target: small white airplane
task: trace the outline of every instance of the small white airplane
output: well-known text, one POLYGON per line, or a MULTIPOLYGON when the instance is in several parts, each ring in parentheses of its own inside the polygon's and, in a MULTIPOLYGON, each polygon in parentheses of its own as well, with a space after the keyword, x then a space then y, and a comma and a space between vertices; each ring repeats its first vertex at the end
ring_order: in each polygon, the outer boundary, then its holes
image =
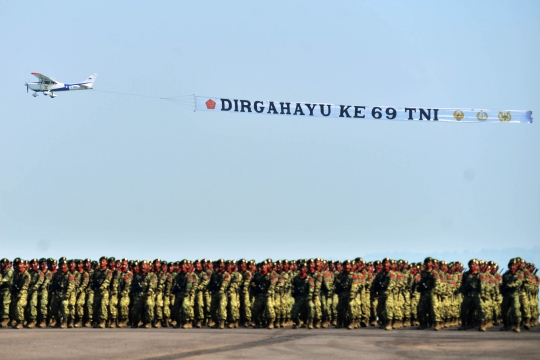
POLYGON ((91 75, 83 82, 70 84, 66 83, 61 83, 51 78, 37 72, 32 72, 31 74, 37 77, 40 80, 37 82, 26 82, 25 85, 27 88, 27 92, 30 90, 34 91, 33 96, 36 97, 38 96, 38 92, 43 92, 43 95, 52 97, 54 99, 57 95, 54 93, 60 91, 81 90, 85 90, 92 89, 97 74, 95 73, 91 75))

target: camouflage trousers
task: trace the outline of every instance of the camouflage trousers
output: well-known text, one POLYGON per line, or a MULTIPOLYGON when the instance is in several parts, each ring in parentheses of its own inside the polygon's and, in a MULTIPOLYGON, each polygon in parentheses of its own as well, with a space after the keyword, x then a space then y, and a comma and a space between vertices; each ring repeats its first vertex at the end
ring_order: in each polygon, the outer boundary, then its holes
POLYGON ((406 290, 405 290, 403 294, 402 312, 404 321, 410 321, 411 317, 411 295, 410 291, 406 290))
POLYGON ((205 290, 203 291, 204 305, 204 311, 205 317, 209 319, 210 318, 212 317, 212 311, 211 313, 212 307, 212 295, 209 291, 205 290))
POLYGON ((204 291, 200 290, 196 290, 195 294, 194 303, 194 310, 195 320, 199 321, 203 321, 205 318, 205 298, 204 291))
POLYGON ((251 300, 250 295, 248 291, 242 291, 240 294, 240 320, 243 322, 247 322, 251 321, 252 316, 251 309, 251 300))
POLYGON ((378 297, 373 295, 370 295, 370 321, 376 321, 378 317, 379 321, 381 318, 380 314, 377 312, 378 306, 378 297))
POLYGON ((3 289, 1 290, 0 291, 0 319, 8 319, 10 314, 11 294, 9 289, 3 289))
POLYGON ((172 304, 171 303, 171 298, 170 294, 163 294, 163 318, 166 319, 170 319, 171 317, 171 307, 174 305, 172 304))
POLYGON ((461 303, 460 310, 460 315, 462 326, 474 326, 476 322, 476 318, 477 304, 474 297, 470 296, 464 295, 461 303))
POLYGON ((216 323, 220 321, 227 321, 227 297, 225 293, 221 292, 216 293, 212 294, 211 300, 211 304, 210 313, 212 318, 216 323))
POLYGON ((420 297, 420 293, 416 292, 415 292, 410 295, 410 316, 411 320, 416 321, 418 321, 418 314, 417 310, 420 297))
POLYGON ((316 321, 320 321, 322 318, 322 306, 321 301, 320 294, 314 294, 313 297, 312 301, 313 303, 313 320, 316 321))
POLYGON ((284 291, 279 291, 274 294, 274 298, 273 301, 274 305, 275 319, 279 321, 280 320, 286 320, 287 318, 288 306, 289 306, 288 302, 287 293, 284 291))
POLYGON ((108 319, 109 294, 108 290, 100 290, 102 289, 94 291, 93 306, 93 310, 94 320, 99 321, 107 321, 108 319))
POLYGON ((347 292, 342 292, 344 293, 339 294, 339 297, 337 309, 337 320, 340 325, 345 326, 349 324, 354 320, 353 309, 355 298, 351 296, 351 294, 347 292))
POLYGON ((256 323, 260 324, 264 322, 273 322, 276 317, 274 309, 273 297, 272 294, 258 294, 255 298, 252 304, 252 318, 256 323))
POLYGON ((53 292, 52 295, 50 311, 50 317, 56 320, 58 324, 62 322, 67 320, 69 313, 69 299, 70 295, 63 292, 53 292))
POLYGON ((30 291, 28 294, 27 302, 26 315, 26 319, 30 321, 30 320, 34 320, 37 319, 38 313, 38 291, 30 291))
POLYGON ((173 316, 177 323, 182 324, 193 321, 194 319, 194 311, 193 307, 194 299, 194 294, 190 293, 177 293, 175 299, 175 303, 173 307, 173 316))
POLYGON ((492 309, 491 304, 491 299, 488 293, 481 293, 474 297, 477 305, 477 319, 479 322, 490 321, 491 319, 491 313, 492 309))
POLYGON ((46 321, 49 313, 49 293, 47 289, 43 289, 39 291, 38 296, 38 318, 41 320, 46 321))
POLYGON ((398 290, 394 290, 393 294, 389 296, 392 297, 393 301, 393 315, 392 320, 402 321, 403 317, 403 305, 404 301, 402 292, 398 290))
POLYGON ((120 294, 118 310, 118 318, 121 322, 122 321, 128 320, 130 307, 131 299, 129 292, 125 291, 120 294))
POLYGON ((86 295, 87 295, 86 291, 80 291, 77 296, 77 298, 75 308, 75 315, 76 319, 81 321, 84 319, 85 311, 86 295))
POLYGON ((520 297, 518 292, 514 291, 508 293, 503 296, 501 307, 503 322, 506 326, 510 326, 514 325, 519 326, 522 320, 520 297))
POLYGON ((92 321, 94 317, 94 299, 95 291, 90 289, 88 289, 86 293, 85 312, 86 319, 89 321, 92 321))
POLYGON ((20 293, 12 295, 11 304, 10 302, 11 308, 11 319, 19 321, 24 321, 25 310, 27 303, 28 295, 25 291, 21 291, 20 293))
POLYGON ((333 321, 337 321, 338 313, 337 309, 338 307, 339 297, 338 295, 334 293, 332 299, 332 304, 331 309, 332 315, 331 317, 333 321))
POLYGON ((323 321, 331 321, 334 319, 333 315, 333 302, 334 298, 333 293, 328 293, 324 294, 324 292, 321 297, 322 313, 322 317, 323 321))
POLYGON ((76 311, 77 297, 77 293, 76 291, 72 291, 69 296, 68 301, 68 309, 67 320, 75 321, 76 311))
POLYGON ((523 320, 526 321, 530 319, 531 317, 529 299, 527 295, 526 291, 520 291, 519 294, 519 299, 521 306, 521 312, 523 320))
POLYGON ((313 319, 314 309, 314 305, 311 297, 304 296, 298 296, 295 300, 292 310, 291 316, 294 323, 298 326, 304 323, 311 322, 313 319))
POLYGON ((163 307, 164 303, 163 298, 163 293, 159 290, 154 296, 154 302, 155 306, 154 313, 154 319, 157 321, 161 321, 163 318, 163 307))
POLYGON ((228 293, 228 300, 227 304, 228 308, 228 322, 232 323, 238 321, 240 318, 240 302, 239 295, 236 291, 232 291, 228 293))
POLYGON ((118 293, 116 292, 111 292, 109 296, 108 313, 108 317, 109 321, 115 321, 118 317, 118 293))
POLYGON ((154 319, 154 309, 155 307, 153 294, 146 294, 143 292, 138 292, 133 294, 133 305, 131 310, 131 314, 132 324, 137 325, 141 320, 146 324, 151 323, 154 319))
POLYGON ((434 310, 436 303, 436 296, 430 292, 426 291, 421 293, 418 303, 417 309, 417 313, 418 319, 421 325, 427 326, 435 321, 441 321, 436 319, 436 315, 434 310))
POLYGON ((386 294, 380 292, 378 300, 378 307, 377 312, 381 314, 382 318, 380 319, 386 322, 391 322, 394 318, 394 297, 392 293, 386 294))

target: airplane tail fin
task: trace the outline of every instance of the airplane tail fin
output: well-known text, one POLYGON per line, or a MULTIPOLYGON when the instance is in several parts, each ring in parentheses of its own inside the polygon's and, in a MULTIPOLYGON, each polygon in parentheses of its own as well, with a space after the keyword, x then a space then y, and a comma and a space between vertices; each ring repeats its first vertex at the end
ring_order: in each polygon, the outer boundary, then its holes
POLYGON ((95 80, 97 76, 97 73, 94 73, 88 77, 84 82, 85 83, 87 83, 87 87, 92 87, 95 80))

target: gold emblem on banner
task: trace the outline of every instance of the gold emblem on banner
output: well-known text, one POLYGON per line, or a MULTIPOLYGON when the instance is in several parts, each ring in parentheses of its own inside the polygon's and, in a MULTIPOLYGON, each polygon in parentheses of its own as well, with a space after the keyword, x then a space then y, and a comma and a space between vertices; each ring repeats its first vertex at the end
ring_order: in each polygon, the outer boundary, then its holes
POLYGON ((505 113, 499 110, 498 117, 501 122, 510 122, 512 118, 510 111, 508 111, 505 113))
POLYGON ((454 117, 457 121, 461 121, 464 117, 464 113, 462 112, 463 111, 458 110, 454 111, 453 115, 454 117))
POLYGON ((488 114, 482 110, 477 113, 477 119, 480 121, 486 121, 488 118, 488 114))

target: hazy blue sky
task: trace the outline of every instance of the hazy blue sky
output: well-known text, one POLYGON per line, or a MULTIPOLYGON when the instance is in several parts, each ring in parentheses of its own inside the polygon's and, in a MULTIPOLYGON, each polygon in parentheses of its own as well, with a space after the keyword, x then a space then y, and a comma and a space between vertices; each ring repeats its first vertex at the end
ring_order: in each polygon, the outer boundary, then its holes
POLYGON ((64 82, 78 82, 97 71, 95 89, 158 96, 193 94, 252 99, 265 99, 346 104, 532 110, 534 117, 540 110, 540 1, 483 1, 90 1, 0 1, 0 66, 3 75, 0 90, 0 257, 98 257, 102 255, 139 258, 281 258, 316 257, 341 258, 408 251, 414 254, 534 248, 540 244, 540 132, 538 124, 459 124, 322 119, 191 112, 169 101, 89 91, 58 94, 55 99, 27 94, 23 82, 36 79, 29 73, 36 70, 64 82))

